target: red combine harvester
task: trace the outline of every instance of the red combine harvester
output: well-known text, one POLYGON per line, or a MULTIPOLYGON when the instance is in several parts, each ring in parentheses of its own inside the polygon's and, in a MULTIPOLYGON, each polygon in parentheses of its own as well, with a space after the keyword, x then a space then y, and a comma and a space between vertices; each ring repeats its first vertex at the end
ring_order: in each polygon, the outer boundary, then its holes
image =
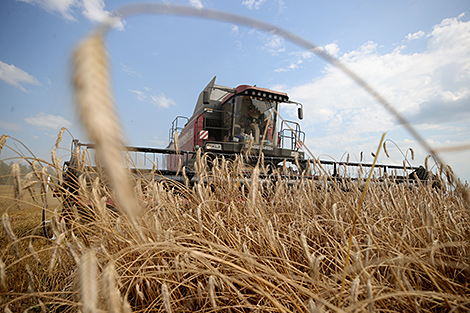
MULTIPOLYGON (((130 170, 136 175, 145 175, 152 172, 147 166, 156 167, 159 177, 182 182, 184 177, 194 178, 194 166, 197 150, 208 154, 211 158, 222 157, 230 159, 244 152, 250 156, 244 160, 249 165, 257 164, 259 157, 263 157, 264 164, 274 168, 287 163, 292 165, 294 174, 310 176, 314 180, 319 172, 312 164, 320 164, 330 175, 330 179, 355 178, 347 169, 366 169, 373 166, 369 163, 312 159, 307 159, 302 149, 305 139, 305 135, 298 122, 283 120, 278 114, 280 106, 284 104, 296 105, 298 109, 298 119, 303 119, 303 107, 301 103, 291 101, 286 93, 244 84, 234 88, 217 85, 214 77, 199 95, 192 117, 177 116, 173 121, 169 133, 169 145, 165 148, 140 147, 130 146, 125 147, 128 156, 134 152, 136 157, 130 161, 134 168, 130 170), (139 163, 138 153, 141 157, 139 163)), ((426 179, 431 173, 420 167, 413 167, 405 164, 395 165, 375 164, 375 168, 385 174, 393 175, 398 182, 408 179, 426 179), (391 169, 402 174, 391 173, 391 169), (426 172, 428 176, 419 174, 426 172)), ((75 140, 72 143, 72 156, 65 164, 67 175, 77 177, 83 173, 78 162, 83 155, 94 149, 96 145, 75 140)))
MULTIPOLYGON (((137 178, 165 180, 171 185, 175 183, 193 184, 197 182, 195 167, 197 151, 204 153, 210 158, 223 157, 227 159, 234 159, 236 155, 245 154, 244 163, 248 165, 244 175, 251 176, 250 169, 262 158, 265 165, 272 169, 289 164, 292 170, 280 176, 261 173, 262 179, 273 179, 284 178, 290 180, 302 177, 317 181, 320 173, 318 164, 329 174, 327 181, 343 181, 365 177, 357 174, 362 169, 372 168, 372 164, 312 159, 307 159, 301 150, 306 136, 298 122, 283 120, 278 113, 281 104, 295 104, 298 108, 298 118, 303 119, 303 107, 301 103, 290 101, 286 93, 248 85, 241 85, 235 88, 215 85, 215 76, 200 94, 194 112, 190 118, 179 116, 173 120, 169 134, 169 143, 167 148, 158 148, 127 146, 122 154, 127 154, 128 164, 133 175, 137 178), (347 172, 351 168, 355 169, 356 177, 347 172)), ((101 169, 97 164, 92 165, 94 145, 73 140, 70 160, 64 163, 64 182, 57 190, 57 195, 62 198, 65 216, 73 210, 84 211, 91 205, 79 196, 79 177, 81 176, 90 184, 98 177, 101 169)), ((376 164, 375 168, 381 172, 375 177, 381 177, 387 173, 398 183, 404 182, 415 183, 435 176, 423 168, 403 165, 390 165, 376 164)), ((44 207, 43 218, 44 232, 47 237, 44 207)), ((114 203, 108 201, 105 205, 114 209, 114 203)))

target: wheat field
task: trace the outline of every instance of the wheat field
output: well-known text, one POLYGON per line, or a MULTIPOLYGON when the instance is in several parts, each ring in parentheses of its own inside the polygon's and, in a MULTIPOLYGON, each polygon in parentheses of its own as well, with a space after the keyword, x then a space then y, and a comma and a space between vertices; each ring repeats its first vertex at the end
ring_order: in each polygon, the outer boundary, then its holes
MULTIPOLYGON (((273 174, 278 180, 247 179, 242 173, 245 169, 243 159, 211 161, 199 153, 197 163, 198 182, 194 185, 172 184, 158 178, 158 171, 150 178, 130 179, 138 208, 133 216, 107 208, 106 200, 118 201, 99 171, 91 181, 79 176, 79 196, 87 212, 81 212, 53 197, 51 192, 63 178, 62 168, 54 166, 54 161, 35 160, 32 174, 20 175, 12 165, 12 186, 2 188, 1 201, 2 224, 0 266, 0 308, 5 312, 29 311, 34 312, 251 312, 465 312, 470 309, 469 266, 470 225, 463 190, 450 184, 446 177, 438 177, 446 188, 433 188, 431 184, 396 184, 390 179, 380 183, 373 178, 368 189, 364 191, 364 180, 345 180, 341 184, 328 181, 327 173, 314 180, 306 176, 293 182, 281 179, 281 169, 273 174), (54 239, 44 239, 41 227, 41 212, 45 201, 54 239), (60 211, 65 208, 69 213, 65 219, 60 211)), ((260 164, 253 173, 263 173, 266 169, 260 164)))

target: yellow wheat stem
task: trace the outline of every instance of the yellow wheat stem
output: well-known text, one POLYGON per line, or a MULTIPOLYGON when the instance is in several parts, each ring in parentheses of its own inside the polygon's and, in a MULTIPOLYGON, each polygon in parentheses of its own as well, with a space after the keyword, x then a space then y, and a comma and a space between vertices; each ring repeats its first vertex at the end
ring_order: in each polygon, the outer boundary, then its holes
POLYGON ((341 307, 342 301, 342 293, 344 289, 347 272, 348 267, 350 262, 350 256, 353 239, 355 232, 359 215, 361 211, 365 196, 367 192, 371 179, 374 168, 378 158, 379 153, 383 144, 386 133, 383 133, 375 155, 375 157, 371 168, 361 196, 359 204, 354 217, 352 230, 349 239, 346 258, 345 265, 343 272, 343 276, 341 284, 341 288, 339 294, 340 300, 339 298, 339 303, 338 307, 341 307))

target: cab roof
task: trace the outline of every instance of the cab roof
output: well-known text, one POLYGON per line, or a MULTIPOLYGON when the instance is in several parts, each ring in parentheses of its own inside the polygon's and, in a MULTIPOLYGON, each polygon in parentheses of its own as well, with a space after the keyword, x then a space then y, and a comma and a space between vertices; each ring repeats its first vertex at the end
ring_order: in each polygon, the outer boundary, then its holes
POLYGON ((222 104, 226 102, 231 98, 236 95, 244 95, 269 99, 280 102, 287 102, 289 99, 287 93, 272 90, 255 86, 247 85, 240 85, 236 88, 232 88, 215 84, 216 77, 214 76, 213 78, 203 90, 200 94, 191 118, 195 116, 203 110, 204 106, 203 99, 203 95, 204 91, 208 92, 210 96, 210 101, 222 104))
POLYGON ((274 100, 274 101, 285 102, 289 100, 287 93, 272 90, 255 86, 247 85, 240 85, 235 88, 233 92, 228 93, 226 97, 222 100, 222 104, 229 100, 229 99, 235 95, 245 95, 264 98, 274 100))

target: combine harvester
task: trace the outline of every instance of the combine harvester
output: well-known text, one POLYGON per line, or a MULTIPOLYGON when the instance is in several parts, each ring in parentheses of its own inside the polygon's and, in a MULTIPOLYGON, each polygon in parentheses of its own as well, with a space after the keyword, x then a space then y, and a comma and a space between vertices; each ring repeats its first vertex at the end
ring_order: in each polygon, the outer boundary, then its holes
MULTIPOLYGON (((261 156, 265 165, 273 169, 289 165, 293 176, 306 176, 315 180, 320 173, 314 165, 321 165, 324 169, 324 173, 329 173, 330 179, 355 178, 346 173, 345 169, 372 168, 372 163, 334 161, 330 160, 308 159, 302 150, 306 136, 298 122, 283 120, 278 113, 282 104, 295 104, 298 108, 298 120, 303 119, 303 107, 301 103, 291 101, 286 93, 244 84, 234 88, 217 85, 214 77, 200 94, 191 118, 178 116, 173 120, 169 133, 169 145, 165 148, 158 148, 127 146, 128 157, 134 167, 131 171, 144 175, 151 171, 148 165, 155 167, 160 177, 182 182, 183 175, 194 181, 196 153, 199 151, 208 155, 210 159, 221 157, 232 159, 241 154, 247 156, 244 160, 248 166, 256 166, 261 156), (136 154, 134 160, 129 154, 133 152, 136 154)), ((375 164, 375 168, 401 182, 406 179, 413 180, 426 180, 430 173, 417 166, 375 164)), ((74 140, 72 144, 72 157, 66 164, 67 174, 81 175, 75 170, 81 166, 75 164, 85 150, 94 149, 95 145, 74 140)))
MULTIPOLYGON (((248 85, 243 85, 233 88, 217 85, 214 77, 200 94, 191 118, 177 116, 172 123, 169 133, 169 145, 165 148, 158 148, 127 146, 124 152, 130 169, 136 179, 153 179, 167 182, 170 187, 179 184, 194 185, 198 180, 195 164, 198 152, 205 155, 210 160, 223 157, 227 160, 233 160, 238 156, 243 156, 245 182, 249 182, 253 167, 260 161, 269 170, 260 172, 260 179, 284 179, 292 183, 299 179, 317 180, 325 174, 330 183, 363 178, 359 173, 364 169, 373 168, 371 163, 338 162, 329 160, 308 159, 302 150, 305 139, 305 135, 298 122, 283 120, 278 113, 282 104, 295 104, 298 108, 298 120, 303 118, 303 105, 290 100, 286 93, 248 85), (276 169, 282 169, 275 175, 271 175, 276 169)), ((76 207, 78 211, 90 204, 80 200, 79 193, 79 177, 83 174, 90 185, 101 172, 100 166, 92 162, 95 145, 72 140, 71 159, 64 163, 64 183, 57 190, 57 195, 62 198, 64 208, 76 207)), ((413 167, 404 165, 394 165, 374 164, 379 173, 375 177, 379 181, 387 174, 394 182, 415 184, 419 181, 424 181, 433 175, 422 167, 413 167)), ((114 203, 109 200, 106 206, 114 208, 114 203)), ((45 213, 43 221, 45 226, 45 213)))

